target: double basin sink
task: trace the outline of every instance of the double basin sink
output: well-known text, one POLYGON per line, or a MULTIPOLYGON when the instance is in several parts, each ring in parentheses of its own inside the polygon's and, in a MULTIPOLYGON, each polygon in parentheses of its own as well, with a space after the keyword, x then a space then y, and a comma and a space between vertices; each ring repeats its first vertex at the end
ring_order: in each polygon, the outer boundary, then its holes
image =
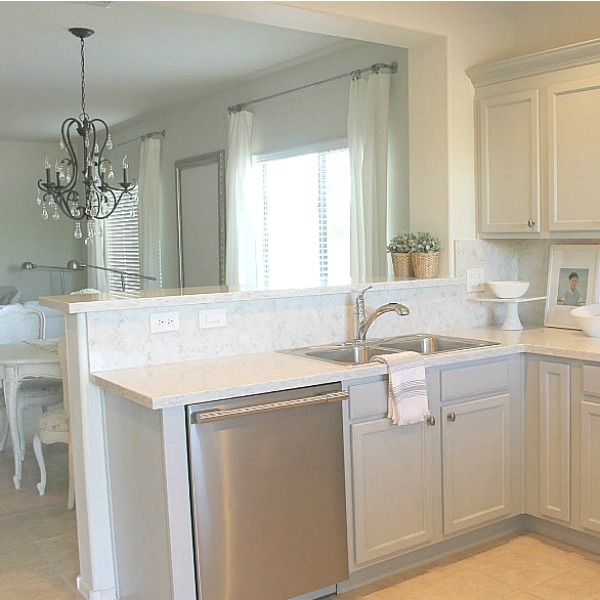
POLYGON ((411 335, 366 341, 357 341, 318 346, 313 346, 285 351, 289 353, 339 363, 356 365, 371 362, 376 356, 406 351, 413 351, 421 354, 428 355, 460 350, 476 349, 488 346, 497 345, 497 342, 492 342, 446 336, 425 334, 415 334, 411 335))

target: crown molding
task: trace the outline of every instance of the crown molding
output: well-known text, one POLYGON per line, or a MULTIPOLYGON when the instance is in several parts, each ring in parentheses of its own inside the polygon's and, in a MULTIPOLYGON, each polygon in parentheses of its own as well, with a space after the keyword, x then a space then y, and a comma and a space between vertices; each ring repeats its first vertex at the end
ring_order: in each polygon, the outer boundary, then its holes
POLYGON ((600 38, 567 46, 513 58, 486 65, 469 68, 466 72, 475 88, 483 86, 505 82, 521 78, 549 73, 564 69, 592 64, 600 61, 600 38))

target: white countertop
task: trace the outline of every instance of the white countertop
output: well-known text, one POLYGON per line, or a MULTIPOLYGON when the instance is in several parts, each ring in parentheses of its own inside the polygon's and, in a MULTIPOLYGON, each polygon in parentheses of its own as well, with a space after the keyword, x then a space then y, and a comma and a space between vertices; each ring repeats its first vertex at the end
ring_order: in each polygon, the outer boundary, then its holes
POLYGON ((431 279, 416 279, 379 281, 368 284, 354 284, 335 286, 322 286, 309 288, 278 290, 259 290, 228 286, 143 290, 131 297, 125 297, 120 293, 110 294, 105 293, 40 297, 39 301, 41 305, 59 310, 67 314, 109 311, 129 309, 157 308, 182 305, 233 302, 279 298, 291 298, 355 293, 364 289, 366 285, 371 285, 374 291, 416 289, 451 286, 463 286, 461 278, 433 278, 431 279))
MULTIPOLYGON (((91 377, 92 382, 106 390, 127 398, 150 409, 159 409, 284 389, 338 381, 346 381, 386 374, 386 367, 379 363, 350 366, 276 352, 240 355, 95 373, 91 377)), ((525 329, 521 331, 503 331, 498 327, 445 331, 445 335, 499 342, 498 346, 444 353, 424 357, 427 367, 443 366, 469 361, 504 356, 524 352, 570 359, 600 362, 600 339, 590 338, 578 331, 545 328, 525 329)))

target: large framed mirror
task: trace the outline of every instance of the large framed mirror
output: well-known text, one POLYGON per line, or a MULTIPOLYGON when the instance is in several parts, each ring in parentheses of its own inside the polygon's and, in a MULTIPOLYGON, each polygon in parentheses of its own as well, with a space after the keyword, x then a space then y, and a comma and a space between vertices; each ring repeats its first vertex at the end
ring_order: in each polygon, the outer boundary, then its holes
POLYGON ((175 163, 178 245, 179 273, 179 287, 194 287, 224 285, 225 281, 225 150, 215 152, 180 160, 175 163))

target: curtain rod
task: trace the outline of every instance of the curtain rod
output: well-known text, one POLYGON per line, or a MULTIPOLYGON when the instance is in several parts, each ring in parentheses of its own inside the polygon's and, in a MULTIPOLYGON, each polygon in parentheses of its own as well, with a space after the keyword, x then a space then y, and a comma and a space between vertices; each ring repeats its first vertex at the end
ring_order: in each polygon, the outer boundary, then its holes
POLYGON ((164 129, 160 131, 155 131, 146 133, 140 136, 113 145, 113 149, 135 141, 140 140, 145 141, 143 140, 148 139, 154 137, 166 137, 166 130, 164 129))
POLYGON ((398 66, 395 61, 389 64, 385 63, 376 63, 368 67, 358 69, 336 76, 331 77, 323 80, 304 85, 267 96, 241 103, 228 107, 228 113, 234 113, 239 112, 250 105, 273 99, 284 95, 314 87, 337 80, 349 77, 354 78, 358 78, 365 72, 377 73, 382 69, 388 69, 393 74, 397 72, 398 66))

